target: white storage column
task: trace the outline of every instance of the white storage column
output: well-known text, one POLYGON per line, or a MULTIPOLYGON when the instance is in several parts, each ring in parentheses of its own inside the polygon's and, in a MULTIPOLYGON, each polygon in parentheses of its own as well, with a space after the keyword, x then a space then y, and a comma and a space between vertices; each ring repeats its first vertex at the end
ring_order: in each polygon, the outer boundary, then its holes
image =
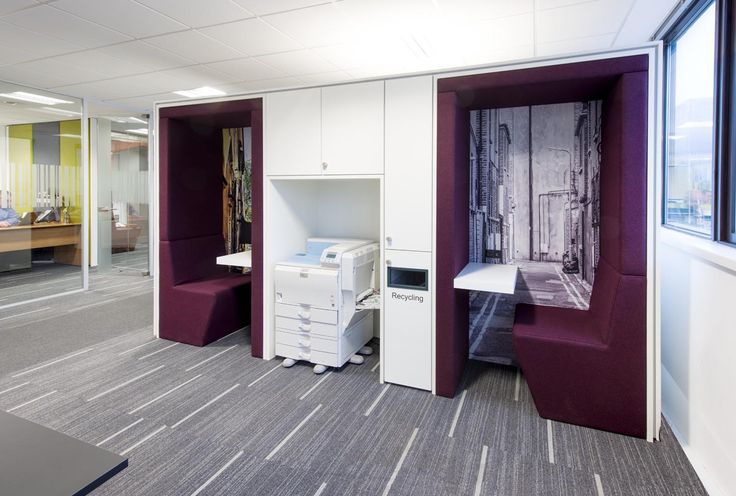
POLYGON ((431 76, 416 77, 387 80, 385 88, 385 221, 386 249, 431 251, 432 241, 432 156, 433 80, 431 76))
POLYGON ((430 276, 431 264, 431 254, 427 253, 391 250, 386 250, 383 279, 384 310, 383 349, 382 364, 385 382, 393 383, 425 390, 432 390, 432 365, 431 347, 432 317, 431 296, 432 292, 430 276))
POLYGON ((323 174, 384 174, 384 81, 369 82, 326 87, 322 89, 322 160, 323 174))
POLYGON ((270 175, 321 175, 321 90, 317 88, 309 89, 271 93, 266 96, 264 136, 265 140, 265 174, 270 175))

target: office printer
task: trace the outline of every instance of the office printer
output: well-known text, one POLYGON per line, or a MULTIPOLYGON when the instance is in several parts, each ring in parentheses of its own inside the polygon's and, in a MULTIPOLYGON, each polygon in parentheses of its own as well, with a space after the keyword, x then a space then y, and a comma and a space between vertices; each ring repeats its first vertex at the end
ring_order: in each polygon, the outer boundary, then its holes
POLYGON ((322 373, 329 367, 340 367, 348 361, 362 364, 363 358, 357 354, 369 354, 373 351, 365 345, 373 338, 373 306, 364 303, 377 292, 376 272, 379 256, 379 245, 371 240, 308 238, 305 252, 299 253, 276 265, 274 277, 275 295, 275 353, 285 358, 283 365, 290 368, 297 361, 304 360, 315 364, 314 373, 322 373))

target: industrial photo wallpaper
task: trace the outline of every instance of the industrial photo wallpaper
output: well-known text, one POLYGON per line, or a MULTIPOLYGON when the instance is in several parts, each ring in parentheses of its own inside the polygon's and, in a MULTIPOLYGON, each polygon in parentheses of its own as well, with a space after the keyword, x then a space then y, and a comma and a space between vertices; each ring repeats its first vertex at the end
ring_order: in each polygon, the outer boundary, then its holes
POLYGON ((514 296, 472 291, 470 297, 470 358, 513 365, 515 359, 511 343, 511 333, 516 303, 587 309, 600 250, 599 244, 601 141, 601 101, 581 102, 471 111, 470 116, 470 262, 514 264, 520 267, 514 296))

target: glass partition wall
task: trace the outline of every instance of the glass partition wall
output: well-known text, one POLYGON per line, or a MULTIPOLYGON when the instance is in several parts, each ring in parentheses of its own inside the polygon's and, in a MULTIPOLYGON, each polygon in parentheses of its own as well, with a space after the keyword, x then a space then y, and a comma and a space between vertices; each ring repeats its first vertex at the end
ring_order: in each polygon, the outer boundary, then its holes
POLYGON ((85 146, 82 100, 0 81, 0 308, 84 289, 86 275, 85 258, 85 170, 86 158, 83 153, 85 146))
POLYGON ((94 228, 96 232, 96 253, 93 262, 99 272, 120 272, 144 275, 149 275, 149 179, 148 156, 148 120, 146 115, 99 116, 91 119, 94 184, 96 189, 96 220, 94 228))

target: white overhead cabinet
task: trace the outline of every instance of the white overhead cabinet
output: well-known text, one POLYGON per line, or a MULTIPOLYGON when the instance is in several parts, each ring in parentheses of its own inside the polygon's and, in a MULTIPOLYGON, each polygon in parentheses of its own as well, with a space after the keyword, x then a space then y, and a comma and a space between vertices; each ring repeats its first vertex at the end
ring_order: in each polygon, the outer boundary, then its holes
POLYGON ((268 175, 312 175, 321 173, 321 90, 317 88, 267 94, 266 103, 265 135, 266 149, 266 166, 268 175))
POLYGON ((410 78, 387 80, 385 84, 385 221, 386 249, 432 251, 432 154, 433 80, 430 75, 410 78))
POLYGON ((268 175, 375 175, 384 173, 384 81, 379 81, 274 93, 267 96, 265 114, 266 171, 268 175))
POLYGON ((383 174, 384 170, 383 154, 384 148, 384 81, 371 82, 325 87, 322 91, 322 154, 324 174, 383 174))

